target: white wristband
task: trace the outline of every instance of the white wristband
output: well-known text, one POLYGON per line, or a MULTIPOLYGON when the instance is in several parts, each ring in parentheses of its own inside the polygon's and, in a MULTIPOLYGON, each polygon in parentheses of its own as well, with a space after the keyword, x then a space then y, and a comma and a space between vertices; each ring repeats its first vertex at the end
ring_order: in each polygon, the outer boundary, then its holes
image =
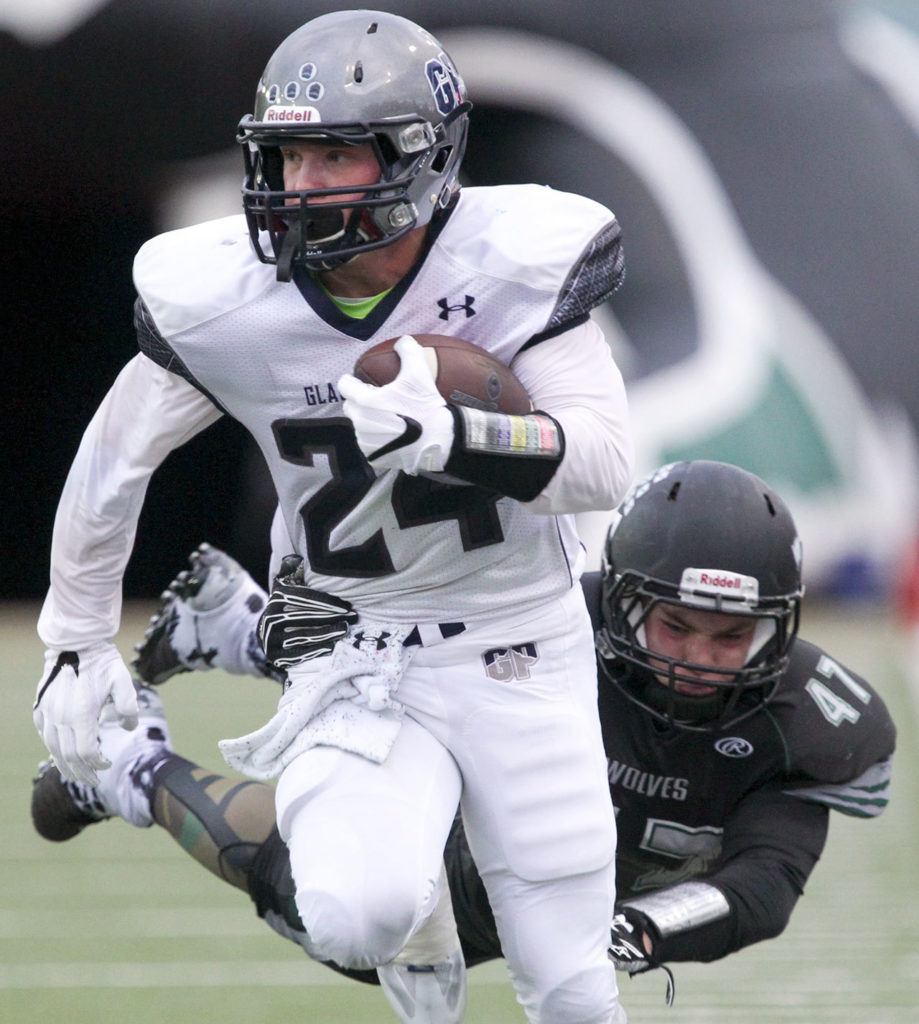
POLYGON ((640 911, 654 924, 662 938, 716 921, 730 914, 730 906, 724 894, 718 888, 703 882, 685 882, 636 899, 624 901, 622 905, 640 911))

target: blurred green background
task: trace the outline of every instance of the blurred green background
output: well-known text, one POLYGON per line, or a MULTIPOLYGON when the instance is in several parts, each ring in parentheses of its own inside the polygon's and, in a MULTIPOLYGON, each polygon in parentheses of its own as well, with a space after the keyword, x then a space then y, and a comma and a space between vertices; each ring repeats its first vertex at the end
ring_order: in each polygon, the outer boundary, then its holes
MULTIPOLYGON (((136 830, 119 821, 104 822, 64 845, 47 844, 32 832, 28 814, 30 781, 44 750, 30 722, 29 707, 43 651, 34 631, 36 604, 5 604, 0 632, 5 661, 0 742, 5 770, 0 775, 0 1021, 9 1024, 66 1021, 71 1024, 160 1024, 168 1020, 205 1024, 287 1024, 291 1021, 387 1022, 393 1019, 379 991, 355 984, 316 964, 257 920, 247 897, 206 873, 157 828, 136 830)), ((632 1024, 717 1024, 729 1022, 832 1024, 914 1024, 919 1018, 919 783, 915 771, 919 714, 903 667, 907 642, 884 612, 851 606, 806 608, 802 632, 871 680, 889 703, 899 728, 893 799, 884 817, 871 822, 834 815, 827 851, 784 936, 711 965, 678 965, 676 1005, 664 1006, 665 982, 659 971, 619 982, 632 1024)), ((274 706, 278 692, 270 684, 216 674, 176 677, 161 691, 168 709, 175 748, 213 768, 222 766, 215 740, 245 732, 261 723, 274 706)), ((468 1024, 500 1024, 523 1020, 501 962, 472 970, 468 1024)), ((126 654, 140 635, 153 606, 143 603, 127 607, 121 641, 126 654)))

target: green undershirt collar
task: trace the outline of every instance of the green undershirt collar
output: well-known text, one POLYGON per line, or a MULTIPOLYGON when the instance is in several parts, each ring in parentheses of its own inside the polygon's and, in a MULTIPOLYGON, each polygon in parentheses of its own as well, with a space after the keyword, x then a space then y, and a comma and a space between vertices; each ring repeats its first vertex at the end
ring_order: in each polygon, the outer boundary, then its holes
POLYGON ((322 285, 323 289, 331 300, 341 312, 354 319, 361 320, 367 317, 376 307, 392 290, 391 287, 373 296, 364 298, 345 298, 333 295, 322 285))

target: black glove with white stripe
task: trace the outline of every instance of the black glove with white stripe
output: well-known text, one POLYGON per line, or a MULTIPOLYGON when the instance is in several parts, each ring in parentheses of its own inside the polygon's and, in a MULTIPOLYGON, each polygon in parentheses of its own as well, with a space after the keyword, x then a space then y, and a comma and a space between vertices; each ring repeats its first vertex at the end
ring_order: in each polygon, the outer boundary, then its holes
POLYGON ((350 625, 359 621, 349 602, 326 593, 307 587, 304 583, 302 559, 295 555, 288 555, 283 560, 266 605, 258 622, 257 635, 267 660, 280 670, 331 653, 337 641, 348 635, 350 625))
POLYGON ((671 970, 655 958, 653 952, 653 942, 657 932, 653 924, 646 915, 628 906, 618 907, 611 924, 610 942, 608 948, 608 955, 616 970, 625 972, 631 976, 658 968, 662 969, 667 976, 667 986, 665 1001, 669 1007, 673 1004, 675 993, 674 979, 671 970), (645 935, 652 948, 650 952, 645 945, 645 935))
POLYGON ((646 950, 643 940, 644 926, 643 922, 634 919, 643 916, 635 914, 624 908, 618 908, 611 925, 611 933, 608 954, 616 969, 631 974, 637 974, 651 969, 657 965, 653 960, 652 954, 646 950))

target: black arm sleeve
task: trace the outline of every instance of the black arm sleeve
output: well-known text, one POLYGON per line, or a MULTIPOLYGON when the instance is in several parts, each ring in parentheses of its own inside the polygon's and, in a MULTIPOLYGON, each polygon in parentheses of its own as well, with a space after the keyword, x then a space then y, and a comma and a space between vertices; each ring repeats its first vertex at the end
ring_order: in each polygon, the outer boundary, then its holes
POLYGON ((759 941, 779 935, 784 929, 808 878, 823 850, 828 830, 828 808, 786 795, 775 785, 752 792, 739 805, 726 824, 722 856, 716 868, 702 879, 723 892, 732 910, 727 917, 709 924, 661 939, 655 945, 654 954, 656 961, 712 961, 759 941))
POLYGON ((478 441, 470 440, 465 411, 449 402, 448 407, 454 418, 455 437, 451 452, 444 469, 450 475, 520 501, 531 501, 546 488, 564 457, 565 443, 561 425, 546 413, 538 411, 525 416, 509 416, 505 414, 475 410, 473 414, 480 420, 482 438, 478 441), (510 440, 514 432, 510 425, 511 421, 518 421, 518 435, 527 440, 522 444, 513 444, 510 440))

